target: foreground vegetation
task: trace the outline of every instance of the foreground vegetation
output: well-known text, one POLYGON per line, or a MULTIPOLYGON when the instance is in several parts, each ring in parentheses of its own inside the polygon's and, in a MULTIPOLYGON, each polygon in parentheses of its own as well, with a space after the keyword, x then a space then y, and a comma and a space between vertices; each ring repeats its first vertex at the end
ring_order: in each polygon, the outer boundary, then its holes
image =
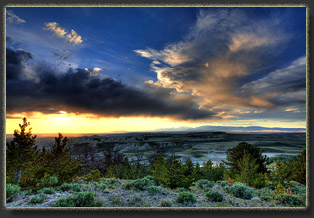
POLYGON ((250 207, 255 206, 266 207, 291 206, 304 207, 306 200, 306 155, 305 150, 296 157, 288 161, 277 160, 275 167, 269 168, 270 161, 266 156, 262 155, 262 151, 256 147, 244 142, 240 143, 235 147, 227 150, 227 160, 223 164, 215 165, 209 160, 201 166, 197 163, 193 164, 189 159, 184 163, 174 157, 166 158, 162 149, 158 147, 151 157, 149 165, 144 165, 139 162, 131 163, 122 153, 115 149, 114 144, 103 149, 105 159, 89 162, 74 157, 68 143, 68 139, 60 134, 55 139, 55 143, 49 151, 45 146, 40 151, 35 144, 36 136, 32 136, 31 129, 27 130, 30 123, 24 118, 19 131, 15 130, 13 140, 7 144, 6 162, 7 168, 6 183, 6 191, 7 207, 20 206, 88 207, 103 207, 114 206, 127 207, 131 206, 140 207, 180 207, 184 206, 201 207, 250 207))

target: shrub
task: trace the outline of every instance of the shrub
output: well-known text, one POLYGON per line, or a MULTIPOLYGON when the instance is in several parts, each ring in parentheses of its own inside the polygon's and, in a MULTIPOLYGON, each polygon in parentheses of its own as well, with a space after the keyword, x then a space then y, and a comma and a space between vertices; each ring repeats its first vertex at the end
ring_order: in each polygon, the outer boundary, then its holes
POLYGON ((160 205, 162 207, 172 207, 172 202, 167 200, 163 200, 160 205))
POLYGON ((202 179, 203 180, 199 180, 197 183, 197 187, 198 186, 202 189, 208 188, 212 188, 214 185, 215 184, 214 181, 210 181, 202 179))
POLYGON ((280 183, 278 183, 274 190, 275 194, 283 194, 287 191, 286 190, 282 184, 280 183))
POLYGON ((65 199, 61 199, 56 202, 54 206, 57 207, 96 207, 96 206, 101 204, 102 201, 96 201, 95 203, 95 193, 90 192, 86 192, 84 193, 80 193, 77 195, 72 195, 68 197, 65 199))
POLYGON ((179 193, 179 195, 176 200, 179 203, 195 203, 196 201, 196 200, 193 194, 189 192, 183 192, 179 193))
POLYGON ((181 187, 180 187, 176 189, 180 192, 185 192, 183 191, 187 192, 189 191, 185 188, 181 187))
POLYGON ((58 180, 57 176, 51 176, 49 179, 49 183, 48 181, 49 185, 50 186, 56 186, 58 184, 58 180))
POLYGON ((148 186, 148 191, 151 195, 152 194, 160 193, 161 189, 161 187, 159 186, 151 186, 149 188, 148 186))
POLYGON ((222 203, 218 202, 216 203, 216 207, 228 207, 230 206, 226 203, 222 203))
POLYGON ((290 206, 305 206, 305 201, 304 201, 298 197, 294 195, 284 194, 279 194, 281 195, 277 196, 277 201, 278 199, 281 203, 286 204, 290 206))
POLYGON ((221 187, 224 187, 228 185, 229 183, 226 181, 221 181, 220 183, 221 187))
POLYGON ((54 194, 55 193, 55 189, 51 187, 44 187, 46 188, 42 188, 42 189, 38 191, 39 193, 50 194, 54 194))
POLYGON ((95 205, 95 207, 100 207, 104 206, 104 200, 98 200, 100 199, 96 200, 95 205))
POLYGON ((230 188, 231 193, 236 197, 249 200, 254 197, 254 190, 251 188, 241 183, 234 183, 230 188))
POLYGON ((148 179, 144 177, 145 178, 135 180, 131 182, 126 184, 125 188, 128 189, 143 190, 147 187, 153 185, 154 183, 153 181, 148 179))
POLYGON ((291 192, 298 194, 306 194, 306 188, 304 187, 290 187, 287 189, 292 191, 291 192))
POLYGON ((222 194, 217 191, 211 190, 207 192, 206 195, 206 196, 209 201, 220 202, 223 200, 223 194, 222 194))
POLYGON ((80 192, 81 186, 79 183, 71 183, 71 190, 75 192, 80 192))
POLYGON ((121 199, 118 197, 112 199, 112 203, 116 205, 120 205, 121 203, 121 199))
POLYGON ((120 183, 118 179, 114 178, 110 178, 106 180, 107 184, 112 185, 116 185, 120 183))
POLYGON ((95 181, 100 181, 101 176, 100 175, 100 171, 97 169, 93 169, 95 170, 91 170, 91 172, 87 174, 86 174, 82 177, 84 181, 88 182, 95 181))
POLYGON ((259 195, 260 199, 268 202, 272 200, 274 195, 274 191, 268 188, 263 188, 259 190, 260 195, 259 193, 259 195))
POLYGON ((100 191, 102 191, 106 189, 107 188, 107 184, 105 183, 99 182, 95 182, 93 183, 95 187, 95 188, 99 190, 100 191))
POLYGON ((34 204, 41 203, 43 203, 45 200, 45 196, 42 194, 38 195, 40 196, 35 196, 31 198, 30 202, 34 204))
POLYGON ((18 185, 12 184, 8 183, 10 184, 6 184, 6 201, 9 202, 14 201, 18 195, 21 190, 21 187, 18 185))
POLYGON ((66 191, 71 190, 72 186, 70 183, 64 183, 60 186, 58 187, 62 190, 61 191, 65 192, 66 191))

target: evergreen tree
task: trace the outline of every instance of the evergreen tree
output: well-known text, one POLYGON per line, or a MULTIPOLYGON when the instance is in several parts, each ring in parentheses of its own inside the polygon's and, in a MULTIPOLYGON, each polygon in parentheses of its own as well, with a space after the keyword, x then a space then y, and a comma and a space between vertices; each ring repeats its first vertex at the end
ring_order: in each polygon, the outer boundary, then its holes
POLYGON ((270 162, 269 163, 269 158, 266 157, 266 155, 262 155, 262 151, 260 149, 245 142, 241 142, 236 146, 232 148, 227 150, 227 154, 226 161, 224 161, 224 163, 230 166, 230 173, 233 177, 241 171, 241 167, 237 164, 239 164, 238 160, 242 158, 243 158, 244 152, 247 151, 252 157, 252 158, 256 160, 256 165, 257 163, 258 167, 257 171, 260 173, 266 173, 267 171, 267 166, 270 162))
POLYGON ((193 162, 189 159, 187 159, 184 165, 184 175, 187 176, 191 176, 193 174, 194 168, 193 162))
POLYGON ((25 117, 23 119, 23 124, 19 124, 20 130, 15 130, 13 136, 14 134, 13 140, 7 144, 6 155, 6 164, 7 182, 13 183, 17 183, 23 177, 25 178, 30 177, 29 172, 26 174, 26 170, 32 166, 34 162, 37 157, 38 153, 37 147, 35 143, 36 135, 32 137, 31 128, 27 129, 30 124, 25 117))
POLYGON ((168 177, 167 179, 168 170, 166 166, 167 165, 167 161, 165 159, 160 152, 157 156, 157 157, 153 164, 154 169, 153 169, 152 173, 154 181, 158 184, 163 183, 161 184, 167 185, 168 183, 168 177))
POLYGON ((192 177, 190 176, 185 177, 184 172, 185 170, 183 164, 178 160, 174 160, 172 165, 168 173, 168 177, 169 183, 170 188, 172 189, 180 187, 188 188, 192 185, 193 181, 192 177))
POLYGON ((47 167, 54 173, 52 174, 56 174, 60 182, 70 182, 72 178, 80 174, 82 170, 83 166, 80 162, 82 160, 78 159, 73 159, 70 153, 71 149, 68 145, 68 138, 59 133, 57 138, 56 136, 55 138, 55 142, 50 151, 47 155, 49 162, 48 160, 48 165, 47 167))
POLYGON ((304 185, 306 185, 306 150, 303 150, 303 152, 297 156, 297 157, 292 160, 292 164, 293 168, 292 169, 294 173, 293 177, 295 181, 296 181, 304 185))
POLYGON ((201 179, 202 179, 202 174, 200 166, 201 165, 197 162, 196 161, 195 168, 193 171, 192 176, 193 177, 195 181, 197 181, 201 179))
POLYGON ((272 170, 271 174, 271 178, 272 180, 275 184, 275 186, 279 185, 284 187, 288 187, 291 185, 292 177, 292 172, 293 166, 288 162, 284 161, 280 161, 280 159, 278 158, 274 169, 272 170))
POLYGON ((256 163, 256 159, 252 158, 252 156, 246 151, 245 150, 243 157, 238 161, 238 165, 240 169, 240 170, 236 177, 239 182, 245 183, 251 186, 253 186, 252 185, 254 181, 257 176, 258 167, 259 167, 256 163))
POLYGON ((212 165, 213 165, 211 160, 208 160, 208 161, 204 163, 203 167, 201 169, 202 175, 202 179, 205 179, 209 181, 212 181, 213 179, 212 169, 213 169, 212 165))

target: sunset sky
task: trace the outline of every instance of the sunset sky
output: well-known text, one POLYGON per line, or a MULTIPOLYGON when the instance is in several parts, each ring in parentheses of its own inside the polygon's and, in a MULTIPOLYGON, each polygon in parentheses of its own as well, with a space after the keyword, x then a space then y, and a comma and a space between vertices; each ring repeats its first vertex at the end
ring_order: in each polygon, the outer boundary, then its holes
POLYGON ((35 133, 104 133, 126 131, 149 131, 160 129, 207 126, 252 126, 290 128, 306 128, 306 7, 123 7, 6 7, 6 131, 9 135, 17 128, 23 117, 27 117, 35 133))

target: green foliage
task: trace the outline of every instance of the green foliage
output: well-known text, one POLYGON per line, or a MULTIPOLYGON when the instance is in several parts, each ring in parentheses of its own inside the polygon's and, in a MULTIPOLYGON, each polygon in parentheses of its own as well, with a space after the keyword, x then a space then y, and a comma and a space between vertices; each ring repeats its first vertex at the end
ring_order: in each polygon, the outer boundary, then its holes
POLYGON ((37 181, 33 180, 34 174, 34 163, 36 159, 38 151, 37 147, 35 143, 36 136, 32 136, 31 128, 27 129, 30 124, 25 117, 23 120, 23 124, 19 124, 20 130, 15 130, 13 136, 14 136, 12 140, 6 144, 6 175, 7 183, 15 183, 15 184, 19 182, 20 186, 25 187, 36 184, 37 181))
POLYGON ((95 202, 95 207, 103 207, 104 205, 104 200, 97 199, 95 202))
POLYGON ((230 206, 226 203, 223 203, 217 202, 215 206, 218 207, 228 207, 230 206))
POLYGON ((254 189, 244 184, 240 183, 235 183, 230 187, 230 191, 233 195, 234 196, 240 198, 249 200, 254 197, 255 193, 254 194, 254 189))
POLYGON ((95 201, 95 193, 90 192, 86 192, 84 193, 80 193, 77 195, 72 195, 68 197, 65 199, 60 199, 55 203, 54 207, 95 207, 101 205, 101 202, 103 201, 95 201))
POLYGON ((39 196, 35 196, 31 198, 30 202, 34 204, 43 203, 45 200, 45 195, 41 194, 39 196))
POLYGON ((161 191, 161 187, 159 186, 151 186, 150 187, 149 186, 147 190, 150 194, 154 194, 162 192, 161 191))
POLYGON ((179 195, 176 200, 176 202, 181 203, 195 203, 196 201, 196 200, 193 194, 189 192, 182 192, 180 193, 179 194, 179 195))
POLYGON ((230 166, 230 173, 231 177, 235 178, 235 175, 239 174, 241 172, 241 168, 242 168, 239 164, 239 160, 243 159, 245 152, 250 155, 252 160, 253 158, 256 162, 257 167, 258 166, 256 170, 257 173, 266 173, 267 171, 267 165, 270 163, 268 158, 264 155, 262 155, 262 151, 257 147, 249 144, 245 142, 241 142, 236 146, 232 148, 227 150, 227 155, 225 163, 230 166))
POLYGON ((244 150, 244 153, 242 158, 238 160, 237 166, 239 167, 239 170, 236 175, 236 181, 243 183, 245 183, 251 186, 255 180, 257 176, 259 166, 256 161, 258 161, 257 160, 253 158, 251 154, 249 154, 247 150, 244 150))
POLYGON ((284 187, 288 187, 291 186, 291 182, 293 177, 293 173, 292 171, 293 167, 291 164, 291 162, 284 161, 280 161, 280 160, 278 157, 275 168, 271 171, 271 180, 274 184, 274 187, 277 187, 279 184, 284 187))
POLYGON ((60 186, 59 187, 63 192, 68 191, 80 192, 81 186, 81 184, 77 183, 64 183, 60 186))
POLYGON ((202 178, 203 178, 202 172, 201 171, 200 164, 197 162, 196 161, 195 167, 192 173, 192 177, 194 178, 194 181, 197 181, 201 179, 202 178))
POLYGON ((230 184, 226 181, 221 181, 221 184, 220 182, 221 187, 224 187, 230 184))
POLYGON ((188 189, 193 183, 193 179, 192 176, 185 176, 184 173, 184 168, 180 160, 174 160, 170 169, 168 173, 169 187, 172 189, 174 189, 178 187, 183 187, 188 189))
POLYGON ((71 155, 70 149, 71 151, 71 149, 68 145, 68 138, 63 136, 59 132, 59 136, 55 138, 55 142, 53 146, 52 147, 51 151, 46 154, 47 158, 48 161, 46 162, 45 163, 48 169, 58 176, 58 180, 59 178, 59 183, 70 182, 74 177, 79 175, 80 174, 83 167, 83 166, 84 165, 80 164, 81 159, 74 160, 71 155))
POLYGON ((286 189, 284 187, 281 183, 278 183, 274 190, 275 194, 278 194, 276 195, 286 193, 286 189))
POLYGON ((188 192, 188 190, 186 188, 180 187, 176 189, 178 192, 188 192))
POLYGON ((157 156, 156 160, 153 162, 153 166, 154 168, 152 172, 152 177, 156 184, 161 184, 168 185, 169 181, 168 180, 167 174, 168 175, 167 163, 165 159, 164 158, 160 152, 157 156))
POLYGON ((68 183, 64 183, 60 186, 59 187, 63 192, 68 191, 72 189, 72 184, 68 183))
POLYGON ((63 138, 61 134, 55 138, 55 143, 49 152, 44 146, 41 152, 37 149, 35 142, 36 136, 32 136, 31 127, 27 132, 27 128, 30 124, 24 117, 23 124, 20 124, 20 131, 15 130, 13 140, 7 144, 6 154, 7 168, 7 183, 17 183, 25 189, 33 188, 34 191, 46 186, 54 186, 59 185, 65 182, 70 182, 76 176, 80 174, 83 166, 80 164, 80 160, 74 160, 72 157, 70 152, 71 148, 67 145, 68 141, 67 137, 63 138))
POLYGON ((151 186, 155 183, 153 181, 147 178, 141 178, 143 179, 138 179, 126 184, 125 188, 128 189, 143 190, 150 186, 151 186))
POLYGON ((286 204, 290 206, 305 206, 305 201, 298 197, 298 196, 287 194, 279 194, 281 195, 277 196, 277 201, 278 199, 281 203, 286 204))
POLYGON ((217 191, 211 190, 209 190, 206 194, 206 196, 209 201, 220 202, 223 200, 223 194, 222 194, 217 191))
POLYGON ((6 183, 6 201, 9 202, 14 201, 18 195, 21 190, 21 187, 19 185, 13 184, 8 183, 7 185, 6 183))
POLYGON ((120 198, 118 197, 116 197, 112 199, 112 203, 116 205, 120 205, 122 203, 120 198))
POLYGON ((39 193, 50 194, 54 194, 55 193, 55 189, 51 187, 46 187, 44 188, 43 188, 38 191, 39 193))
POLYGON ((98 169, 94 169, 89 172, 91 173, 86 174, 82 177, 84 181, 88 182, 95 181, 100 181, 101 176, 100 175, 100 171, 98 169))
POLYGON ((225 171, 225 167, 223 163, 214 166, 211 160, 207 160, 209 161, 205 162, 203 167, 201 168, 200 169, 200 174, 201 174, 199 179, 203 179, 211 181, 215 181, 222 180, 224 177, 225 171))
POLYGON ((81 188, 81 185, 78 183, 71 183, 72 187, 71 186, 71 190, 75 192, 79 192, 81 188))
POLYGON ((297 182, 302 183, 300 184, 306 185, 306 150, 303 150, 303 152, 293 159, 291 165, 293 166, 292 170, 293 172, 293 179, 297 182))
POLYGON ((95 187, 95 188, 99 190, 99 191, 103 191, 104 190, 108 187, 106 183, 100 182, 95 182, 93 183, 95 187))
POLYGON ((58 184, 58 180, 57 176, 53 175, 55 176, 51 176, 49 179, 49 185, 52 186, 56 186, 58 184))
POLYGON ((214 181, 210 181, 202 179, 202 180, 197 181, 196 185, 197 183, 197 187, 198 186, 202 189, 208 188, 212 188, 215 184, 214 181))
POLYGON ((292 193, 299 194, 306 194, 306 188, 305 187, 293 186, 294 187, 289 187, 288 190, 291 190, 292 193))
POLYGON ((168 200, 162 200, 160 204, 161 207, 172 207, 172 202, 168 200))

